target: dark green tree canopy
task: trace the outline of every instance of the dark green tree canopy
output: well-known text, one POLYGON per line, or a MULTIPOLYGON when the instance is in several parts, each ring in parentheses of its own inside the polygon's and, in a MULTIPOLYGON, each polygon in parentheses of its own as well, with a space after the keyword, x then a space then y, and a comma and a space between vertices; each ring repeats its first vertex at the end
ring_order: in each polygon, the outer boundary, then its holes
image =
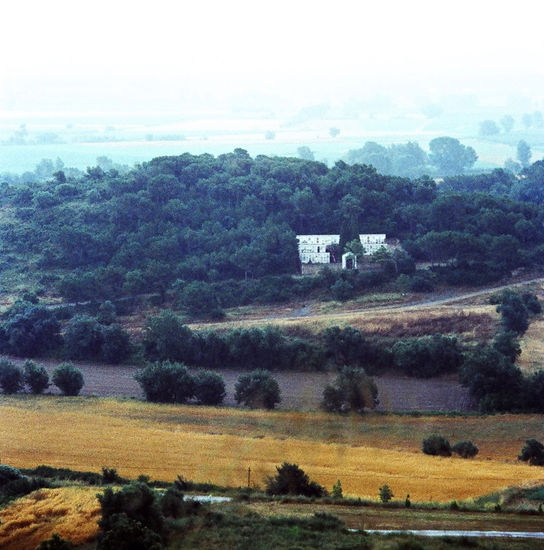
POLYGON ((309 497, 319 497, 326 496, 327 492, 323 487, 315 482, 310 480, 307 474, 296 464, 285 462, 280 466, 276 467, 277 472, 275 476, 268 478, 266 485, 266 493, 273 495, 301 495, 309 497))
POLYGON ((270 372, 262 369, 258 369, 249 373, 240 375, 235 385, 235 399, 237 403, 253 408, 261 408, 272 409, 281 401, 279 385, 270 372))

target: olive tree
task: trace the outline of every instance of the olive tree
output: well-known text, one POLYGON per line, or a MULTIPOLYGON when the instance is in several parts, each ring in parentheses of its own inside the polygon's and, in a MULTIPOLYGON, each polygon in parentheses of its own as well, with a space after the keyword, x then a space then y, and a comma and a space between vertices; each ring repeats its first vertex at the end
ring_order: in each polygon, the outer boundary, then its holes
POLYGON ((253 408, 263 407, 269 409, 273 409, 277 403, 281 401, 279 384, 267 370, 259 369, 261 370, 255 370, 250 373, 244 374, 239 377, 235 385, 235 399, 237 403, 253 408))
POLYGON ((54 369, 52 379, 53 383, 59 388, 64 395, 69 396, 77 396, 80 392, 84 384, 83 376, 80 370, 70 363, 63 363, 54 369))

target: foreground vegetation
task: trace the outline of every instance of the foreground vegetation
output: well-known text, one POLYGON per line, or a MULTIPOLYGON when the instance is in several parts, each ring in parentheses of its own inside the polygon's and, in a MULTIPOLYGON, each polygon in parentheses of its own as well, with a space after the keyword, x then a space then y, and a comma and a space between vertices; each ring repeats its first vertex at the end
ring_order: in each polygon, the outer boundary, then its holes
MULTIPOLYGON (((114 477, 115 470, 104 470, 102 475, 42 467, 24 472, 30 477, 40 473, 46 475, 53 488, 40 489, 9 504, 1 510, 0 543, 4 550, 36 548, 41 541, 40 550, 72 548, 71 544, 85 549, 112 550, 203 548, 302 548, 394 549, 398 550, 436 548, 453 549, 471 547, 500 549, 505 548, 531 549, 540 547, 536 540, 492 540, 446 536, 430 538, 398 534, 385 536, 368 534, 364 529, 453 529, 491 531, 540 531, 542 518, 541 513, 503 513, 497 505, 493 511, 484 503, 439 505, 430 503, 410 506, 406 503, 394 502, 379 505, 376 501, 335 498, 309 499, 305 497, 267 497, 263 494, 245 489, 229 490, 230 501, 210 504, 194 501, 187 492, 199 487, 180 478, 173 482, 153 482, 143 475, 135 482, 114 477)), ((534 498, 527 492, 517 490, 517 494, 534 498)))

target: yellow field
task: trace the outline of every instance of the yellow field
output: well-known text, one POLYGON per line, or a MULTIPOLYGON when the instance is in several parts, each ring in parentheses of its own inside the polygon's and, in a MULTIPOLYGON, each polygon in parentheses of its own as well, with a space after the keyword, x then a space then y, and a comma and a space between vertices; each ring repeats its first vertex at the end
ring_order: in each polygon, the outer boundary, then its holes
POLYGON ((100 507, 96 497, 97 489, 83 487, 79 488, 71 487, 58 489, 42 489, 16 501, 0 511, 0 517, 3 521, 0 525, 0 549, 5 550, 21 550, 25 549, 34 550, 42 540, 49 539, 55 531, 62 537, 72 541, 76 546, 94 540, 98 531, 97 521, 99 517, 100 507))
POLYGON ((381 485, 388 483, 399 498, 409 493, 414 501, 445 501, 466 499, 514 485, 544 480, 543 469, 524 465, 515 460, 525 439, 531 437, 542 439, 542 417, 537 415, 460 418, 436 417, 405 417, 372 415, 346 418, 319 413, 245 411, 237 409, 155 405, 129 400, 35 397, 3 397, 0 401, 0 454, 2 462, 18 467, 32 467, 42 464, 84 470, 100 471, 103 466, 117 468, 121 475, 134 478, 144 473, 155 479, 172 480, 179 474, 191 480, 238 486, 246 485, 247 469, 251 467, 253 483, 260 484, 284 461, 296 462, 314 479, 329 488, 340 478, 346 494, 376 498, 381 485), (448 437, 452 443, 461 439, 471 439, 481 448, 477 460, 447 459, 425 456, 420 452, 421 438, 436 432, 448 437))

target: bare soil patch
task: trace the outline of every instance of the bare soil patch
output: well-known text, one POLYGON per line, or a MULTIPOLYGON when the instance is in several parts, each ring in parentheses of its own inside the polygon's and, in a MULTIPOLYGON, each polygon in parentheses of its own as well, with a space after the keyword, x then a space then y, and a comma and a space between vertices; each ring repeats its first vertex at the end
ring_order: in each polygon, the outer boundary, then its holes
MULTIPOLYGON (((390 411, 453 411, 466 412, 474 409, 466 389, 460 386, 455 376, 429 379, 417 379, 390 374, 374 378, 378 387, 380 403, 377 410, 390 411)), ((134 374, 141 368, 133 365, 114 365, 83 363, 77 363, 77 367, 81 370, 86 382, 80 394, 86 396, 144 398, 140 387, 134 379, 134 374)), ((334 372, 281 371, 273 373, 280 387, 282 399, 280 407, 289 410, 319 410, 324 387, 333 381, 336 375, 334 372)), ((227 395, 224 403, 228 406, 235 406, 234 387, 239 376, 250 371, 241 369, 222 369, 218 371, 225 380, 227 395)), ((45 360, 44 364, 50 375, 59 363, 45 360)), ((48 390, 54 394, 60 393, 54 385, 48 390)), ((20 364, 24 361, 14 360, 20 364)))

